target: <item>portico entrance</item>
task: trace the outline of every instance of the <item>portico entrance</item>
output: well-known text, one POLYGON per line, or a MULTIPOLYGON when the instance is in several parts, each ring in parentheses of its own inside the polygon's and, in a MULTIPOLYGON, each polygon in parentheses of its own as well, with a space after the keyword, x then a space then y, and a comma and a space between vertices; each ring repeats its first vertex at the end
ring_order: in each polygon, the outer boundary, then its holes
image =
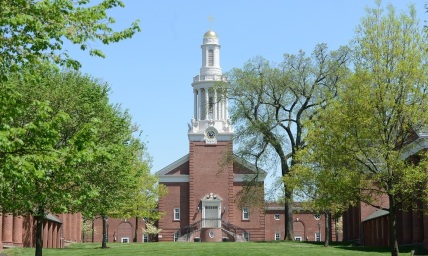
POLYGON ((221 202, 222 200, 217 196, 212 193, 211 193, 205 197, 201 200, 202 202, 202 227, 221 227, 221 202))

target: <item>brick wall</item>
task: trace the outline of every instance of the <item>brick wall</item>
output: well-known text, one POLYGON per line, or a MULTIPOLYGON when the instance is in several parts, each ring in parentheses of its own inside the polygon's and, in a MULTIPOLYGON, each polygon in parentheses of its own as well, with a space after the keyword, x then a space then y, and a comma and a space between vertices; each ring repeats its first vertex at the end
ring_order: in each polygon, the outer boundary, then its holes
MULTIPOLYGON (((237 226, 243 229, 250 234, 250 241, 265 241, 265 224, 264 207, 252 205, 244 206, 242 207, 248 208, 249 212, 249 219, 247 220, 243 219, 243 209, 238 208, 238 206, 234 204, 233 207, 233 211, 235 212, 234 217, 232 223, 237 226)), ((242 182, 236 182, 233 184, 235 199, 237 199, 236 195, 243 189, 244 183, 242 182)), ((263 190, 263 186, 259 188, 263 190)), ((263 193, 259 195, 263 196, 263 193)))
MULTIPOLYGON (((320 215, 318 219, 313 213, 305 212, 298 213, 293 213, 293 219, 294 217, 293 223, 294 237, 299 237, 303 241, 316 241, 315 233, 321 232, 321 241, 325 241, 325 219, 324 215, 320 215)), ((283 209, 277 209, 273 210, 266 210, 266 241, 270 241, 275 240, 275 233, 280 233, 280 240, 283 240, 285 237, 285 215, 283 209), (275 219, 275 215, 279 216, 279 219, 275 219)))
MULTIPOLYGON (((135 236, 135 232, 136 228, 137 228, 137 242, 142 242, 143 232, 143 228, 145 228, 145 222, 142 218, 138 218, 138 228, 136 225, 136 218, 134 217, 129 219, 113 218, 107 218, 106 226, 107 236, 107 242, 122 242, 122 238, 128 238, 129 242, 133 242, 135 236)), ((95 218, 92 225, 92 221, 88 221, 89 225, 92 226, 91 229, 85 238, 85 242, 102 242, 102 218, 95 218), (92 237, 95 239, 92 241, 92 237)))
POLYGON ((159 200, 159 210, 164 212, 164 216, 159 220, 158 224, 160 229, 162 229, 159 237, 159 241, 173 241, 173 233, 177 231, 178 229, 183 228, 189 225, 189 184, 184 182, 179 183, 164 183, 168 191, 168 194, 159 200), (180 208, 180 220, 174 220, 174 208, 180 208))
MULTIPOLYGON (((209 193, 213 193, 222 199, 221 206, 223 209, 232 205, 231 200, 233 200, 230 189, 230 181, 233 181, 233 166, 230 162, 223 165, 227 156, 231 151, 231 142, 219 142, 214 145, 206 145, 205 142, 190 142, 190 175, 191 175, 189 183, 190 191, 188 200, 190 201, 189 210, 190 221, 194 222, 200 213, 197 209, 202 199, 209 193)), ((227 221, 231 215, 228 214, 222 217, 227 221)))

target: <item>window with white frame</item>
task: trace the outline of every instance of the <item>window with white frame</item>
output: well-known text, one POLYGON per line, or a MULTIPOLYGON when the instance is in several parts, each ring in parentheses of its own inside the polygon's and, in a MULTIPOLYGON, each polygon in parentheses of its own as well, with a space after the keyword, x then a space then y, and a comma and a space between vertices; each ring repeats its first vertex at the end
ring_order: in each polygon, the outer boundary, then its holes
POLYGON ((321 215, 319 214, 314 214, 315 221, 316 220, 320 220, 321 215))
POLYGON ((275 220, 280 220, 280 214, 275 214, 274 217, 275 220))
POLYGON ((214 53, 212 49, 209 49, 208 52, 208 66, 213 66, 214 62, 214 53))
POLYGON ((143 242, 149 242, 149 237, 147 233, 143 234, 143 242))
POLYGON ((129 237, 122 237, 121 239, 121 243, 129 243, 129 237))
POLYGON ((280 239, 280 233, 275 233, 275 241, 279 241, 280 239))
POLYGON ((298 241, 302 241, 302 237, 301 236, 297 236, 293 238, 295 239, 293 240, 298 241))
POLYGON ((321 236, 319 232, 316 232, 315 235, 315 241, 320 242, 321 240, 321 236))
POLYGON ((174 208, 174 220, 180 220, 180 208, 174 208))
POLYGON ((249 220, 249 208, 245 207, 242 209, 242 219, 245 220, 249 220))
POLYGON ((180 232, 178 231, 174 233, 174 242, 175 242, 179 239, 180 235, 180 232))
POLYGON ((250 241, 250 234, 248 232, 244 232, 243 234, 244 238, 246 241, 250 241))

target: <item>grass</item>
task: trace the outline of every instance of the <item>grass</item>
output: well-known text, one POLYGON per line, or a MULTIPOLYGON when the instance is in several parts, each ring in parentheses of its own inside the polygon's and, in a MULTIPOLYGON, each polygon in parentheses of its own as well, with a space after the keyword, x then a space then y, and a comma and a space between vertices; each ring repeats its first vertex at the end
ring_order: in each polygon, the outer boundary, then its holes
MULTIPOLYGON (((132 243, 128 244, 114 243, 109 243, 107 249, 101 249, 99 243, 74 244, 69 247, 62 249, 43 249, 43 256, 86 256, 109 255, 131 256, 138 255, 180 255, 184 256, 217 255, 230 255, 237 256, 258 255, 267 255, 319 256, 329 255, 338 256, 351 256, 355 255, 360 256, 377 256, 390 255, 389 248, 363 247, 356 247, 341 243, 334 243, 329 247, 324 247, 322 243, 292 242, 282 242, 259 242, 237 243, 175 243, 171 242, 155 243, 132 243)), ((32 256, 35 252, 35 248, 14 248, 4 250, 7 256, 32 256)), ((399 249, 402 255, 408 255, 413 248, 407 247, 399 249)))

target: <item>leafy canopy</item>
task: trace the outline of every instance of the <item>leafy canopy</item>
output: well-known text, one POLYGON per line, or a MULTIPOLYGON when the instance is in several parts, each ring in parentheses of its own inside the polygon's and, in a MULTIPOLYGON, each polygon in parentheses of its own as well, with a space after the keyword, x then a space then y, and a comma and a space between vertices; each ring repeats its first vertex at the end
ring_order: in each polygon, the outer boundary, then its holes
POLYGON ((114 43, 131 37, 140 30, 137 20, 121 31, 116 31, 111 27, 115 22, 114 18, 108 16, 107 10, 117 7, 125 7, 121 0, 107 0, 99 1, 95 4, 88 0, 15 0, 13 1, 3 1, 0 10, 0 53, 0 72, 3 80, 8 72, 18 70, 21 66, 47 60, 51 60, 58 64, 78 69, 80 65, 78 61, 70 57, 63 47, 65 40, 78 45, 83 50, 89 49, 90 55, 104 57, 103 53, 98 49, 90 47, 90 43, 99 41, 104 44, 114 43))

